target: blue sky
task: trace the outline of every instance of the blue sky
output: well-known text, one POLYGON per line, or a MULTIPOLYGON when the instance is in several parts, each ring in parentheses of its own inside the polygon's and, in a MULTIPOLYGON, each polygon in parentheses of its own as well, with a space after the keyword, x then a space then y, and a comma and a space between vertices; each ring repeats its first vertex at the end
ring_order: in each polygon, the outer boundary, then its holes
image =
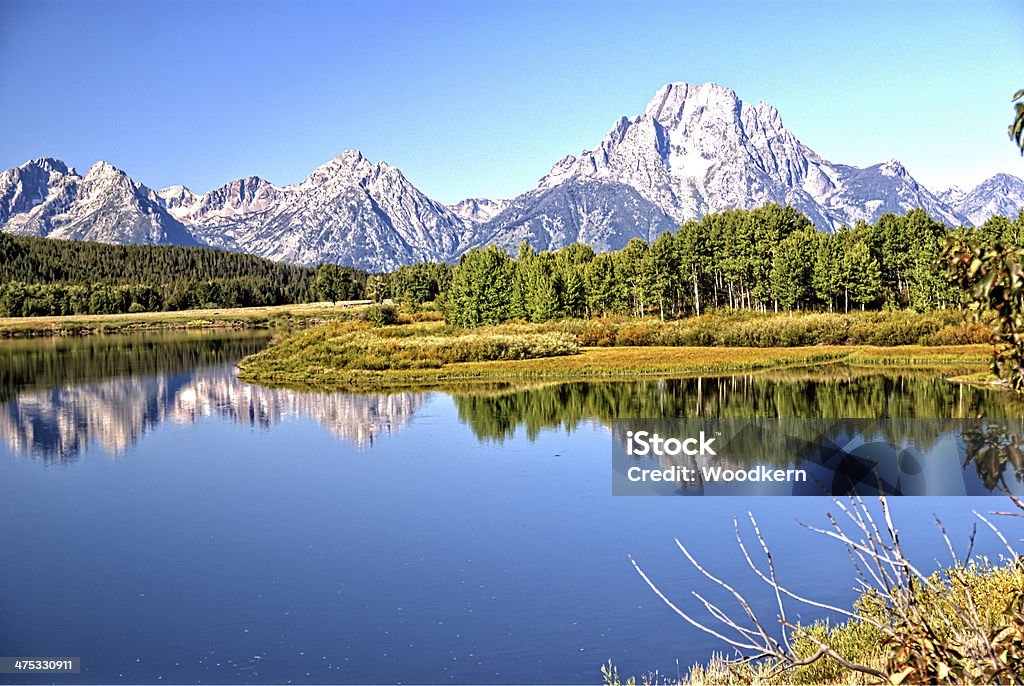
POLYGON ((399 167, 423 192, 446 203, 470 196, 507 197, 529 189, 563 155, 594 147, 620 115, 637 115, 660 86, 670 81, 715 82, 731 87, 745 100, 771 102, 797 137, 829 159, 863 166, 898 157, 918 179, 932 186, 972 185, 998 170, 1024 177, 1024 162, 1006 139, 1012 92, 1024 84, 1024 2, 668 2, 590 1, 296 2, 137 2, 0 0, 0 169, 40 156, 55 156, 83 170, 103 158, 155 189, 180 182, 200 192, 252 173, 279 184, 298 182, 317 166, 349 147, 399 167))

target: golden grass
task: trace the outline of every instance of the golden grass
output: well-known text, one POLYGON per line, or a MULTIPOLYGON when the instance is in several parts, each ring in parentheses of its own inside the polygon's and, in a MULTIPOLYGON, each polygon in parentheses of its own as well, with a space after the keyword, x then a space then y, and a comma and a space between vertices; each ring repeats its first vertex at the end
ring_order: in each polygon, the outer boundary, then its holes
POLYGON ((586 348, 578 355, 519 360, 453 363, 436 369, 372 371, 335 369, 325 366, 266 374, 256 366, 251 367, 244 361, 239 366, 241 379, 262 384, 324 389, 351 390, 449 386, 453 383, 489 383, 596 379, 607 380, 678 377, 816 365, 840 362, 861 366, 879 365, 922 368, 969 367, 984 365, 991 354, 984 345, 958 346, 911 346, 889 347, 861 346, 824 346, 775 348, 643 347, 586 348))
POLYGON ((77 335, 151 330, 182 329, 245 328, 264 325, 272 322, 292 320, 296 323, 313 324, 351 315, 352 311, 366 306, 370 301, 351 301, 334 304, 323 302, 261 307, 204 309, 124 314, 21 317, 0 317, 0 337, 63 335, 77 335))

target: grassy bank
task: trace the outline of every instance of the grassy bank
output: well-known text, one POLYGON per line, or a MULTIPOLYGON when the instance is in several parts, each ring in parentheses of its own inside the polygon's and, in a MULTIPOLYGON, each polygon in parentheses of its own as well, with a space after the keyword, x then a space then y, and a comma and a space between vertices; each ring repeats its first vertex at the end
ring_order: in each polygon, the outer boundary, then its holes
MULTIPOLYGON (((757 346, 638 345, 594 346, 586 333, 596 322, 567 321, 544 324, 510 324, 469 330, 428 322, 374 328, 363 322, 337 322, 283 336, 265 350, 244 359, 239 366, 241 379, 253 382, 304 388, 364 389, 440 386, 466 382, 547 381, 585 379, 623 379, 720 374, 782 367, 841 362, 863 366, 875 365, 974 368, 988 361, 989 349, 983 345, 899 345, 803 344, 757 346)), ((662 327, 658 340, 683 327, 706 327, 708 320, 697 322, 639 322, 653 330, 662 327)), ((634 323, 597 322, 600 326, 615 325, 631 327, 634 323)), ((767 320, 774 331, 779 329, 778 317, 767 320)), ((775 342, 778 337, 773 335, 760 340, 775 342)), ((741 319, 740 324, 748 327, 750 319, 741 319)))
MULTIPOLYGON (((919 627, 930 626, 941 640, 940 646, 923 639, 916 641, 914 632, 894 621, 893 602, 874 589, 861 595, 854 605, 855 618, 839 623, 819 621, 792 632, 792 655, 798 660, 806 660, 817 653, 820 644, 833 648, 844 660, 890 674, 891 683, 963 683, 992 683, 986 662, 969 657, 979 651, 970 643, 974 638, 966 626, 964 608, 973 607, 981 627, 992 637, 993 644, 1008 651, 998 658, 1008 666, 997 683, 1015 683, 1022 669, 1019 648, 1021 641, 1021 595, 1024 591, 1024 567, 1013 561, 995 565, 983 561, 949 569, 931 576, 932 589, 922 588, 915 593, 915 610, 920 618, 919 627), (915 645, 916 662, 901 655, 880 624, 915 645), (909 665, 918 668, 911 673, 901 673, 909 665), (939 665, 944 657, 953 664, 939 665), (962 655, 958 662, 949 658, 962 655)), ((601 668, 608 686, 631 686, 637 684, 764 684, 878 684, 878 678, 849 669, 828 656, 791 669, 771 658, 739 665, 718 654, 705 664, 693 666, 679 678, 651 673, 626 679, 610 664, 601 668)))
POLYGON ((356 319, 366 304, 364 300, 335 304, 317 303, 244 308, 228 308, 103 315, 83 315, 0 318, 0 338, 128 333, 146 331, 199 329, 237 329, 310 326, 340 319, 356 319))

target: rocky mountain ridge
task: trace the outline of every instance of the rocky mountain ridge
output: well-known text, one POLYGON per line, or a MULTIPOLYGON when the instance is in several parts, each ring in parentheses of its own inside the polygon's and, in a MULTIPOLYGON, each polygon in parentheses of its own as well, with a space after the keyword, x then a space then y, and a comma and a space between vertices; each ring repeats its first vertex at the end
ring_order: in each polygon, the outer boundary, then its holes
POLYGON ((16 234, 119 243, 203 245, 302 264, 336 262, 375 271, 423 260, 453 260, 470 247, 494 244, 511 249, 526 239, 537 249, 555 249, 581 240, 600 250, 619 249, 634 236, 649 240, 691 218, 734 207, 752 208, 772 201, 797 207, 823 231, 919 207, 946 224, 979 224, 994 214, 1014 216, 1024 205, 1024 180, 999 173, 968 192, 952 189, 935 194, 914 179, 897 159, 862 168, 831 162, 818 155, 784 127, 778 110, 764 102, 752 105, 739 99, 733 90, 714 84, 670 83, 660 89, 639 116, 620 118, 596 148, 563 158, 530 190, 506 201, 472 197, 448 207, 424 195, 398 169, 384 162, 371 162, 352 149, 323 164, 298 185, 278 186, 256 176, 236 180, 200 195, 181 185, 153 191, 106 162, 97 162, 84 177, 57 159, 41 158, 0 173, 0 229, 16 234))

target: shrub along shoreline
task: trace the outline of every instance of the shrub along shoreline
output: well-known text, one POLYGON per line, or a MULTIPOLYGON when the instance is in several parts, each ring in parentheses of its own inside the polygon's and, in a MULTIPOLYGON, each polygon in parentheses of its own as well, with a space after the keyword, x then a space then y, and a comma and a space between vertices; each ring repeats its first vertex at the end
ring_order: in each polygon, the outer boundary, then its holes
POLYGON ((899 626, 893 607, 897 594, 886 596, 874 589, 862 593, 853 604, 853 617, 841 622, 818 620, 791 634, 792 658, 810 663, 793 667, 771 657, 742 664, 720 652, 711 656, 707 663, 694 665, 676 678, 652 673, 624 678, 611 662, 600 667, 606 686, 635 686, 639 684, 717 685, 852 684, 880 683, 877 677, 850 669, 831 657, 810 660, 824 643, 850 663, 862 665, 889 675, 889 683, 993 683, 992 665, 972 658, 980 648, 968 644, 973 638, 963 608, 973 608, 981 626, 991 637, 1001 664, 1008 666, 995 683, 1016 683, 1021 671, 1020 654, 1021 596, 1024 585, 1024 567, 1009 558, 992 561, 982 558, 941 570, 928 577, 931 589, 921 584, 914 597, 919 626, 899 626), (906 640, 915 650, 905 649, 890 638, 890 632, 906 632, 906 640), (942 642, 930 641, 924 628, 937 633, 942 642))

